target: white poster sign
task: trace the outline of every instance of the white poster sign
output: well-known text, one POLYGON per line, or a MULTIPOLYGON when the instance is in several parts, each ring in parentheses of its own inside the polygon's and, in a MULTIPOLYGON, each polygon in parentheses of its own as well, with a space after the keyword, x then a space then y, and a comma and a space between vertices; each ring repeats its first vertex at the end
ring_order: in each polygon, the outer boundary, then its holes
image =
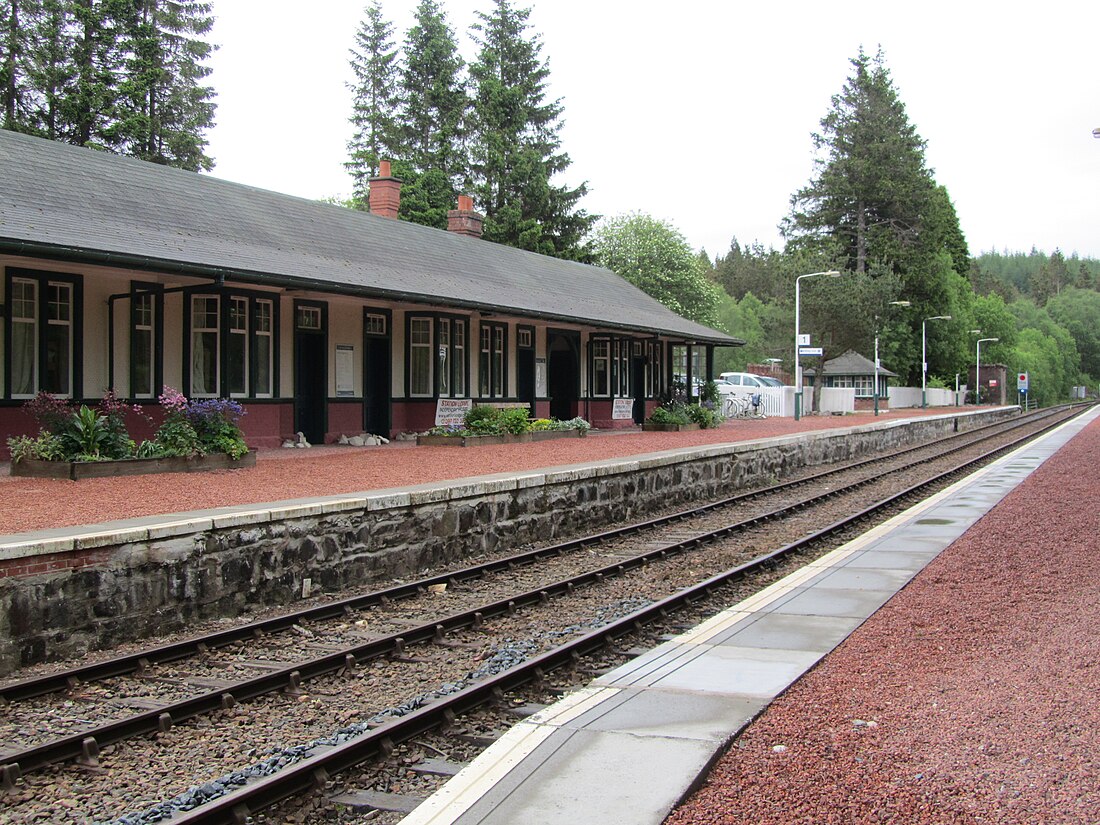
POLYGON ((354 396, 353 364, 354 360, 354 345, 337 344, 335 356, 336 386, 336 396, 341 397, 354 396))
POLYGON ((473 404, 472 399, 457 399, 439 398, 437 402, 437 407, 435 421, 435 426, 454 426, 461 427, 464 423, 465 414, 471 409, 473 404))
POLYGON ((628 398, 617 398, 613 400, 612 420, 622 420, 631 419, 633 415, 633 411, 634 399, 628 398))
POLYGON ((535 358, 535 390, 537 398, 545 398, 547 394, 547 377, 546 366, 547 362, 545 358, 535 358))

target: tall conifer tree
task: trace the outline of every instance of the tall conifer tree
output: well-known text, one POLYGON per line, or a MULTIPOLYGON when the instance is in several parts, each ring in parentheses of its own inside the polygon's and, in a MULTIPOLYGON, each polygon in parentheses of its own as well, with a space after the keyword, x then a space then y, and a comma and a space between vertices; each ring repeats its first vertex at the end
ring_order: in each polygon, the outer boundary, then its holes
POLYGON ((203 152, 207 142, 202 132, 212 126, 215 107, 212 88, 201 83, 212 71, 203 63, 214 49, 203 37, 213 26, 212 3, 192 0, 137 0, 135 12, 129 22, 127 34, 128 57, 121 101, 119 122, 115 130, 125 153, 151 161, 194 171, 213 168, 213 160, 203 152))
POLYGON ((812 137, 819 154, 815 179, 792 197, 792 213, 783 226, 785 236, 797 245, 832 249, 846 269, 860 273, 869 271, 872 262, 895 269, 904 251, 917 240, 922 216, 931 195, 932 181, 924 159, 925 144, 909 121, 880 52, 872 59, 862 52, 851 62, 854 70, 840 94, 832 97, 832 108, 821 122, 822 131, 812 137))
POLYGON ((561 151, 560 133, 562 108, 560 100, 547 101, 548 64, 541 57, 542 44, 539 35, 527 35, 530 8, 516 8, 510 0, 494 0, 491 13, 478 13, 479 22, 472 26, 480 52, 469 70, 474 88, 471 151, 476 201, 486 214, 485 235, 487 239, 559 257, 588 260, 592 253, 583 240, 597 218, 575 207, 588 188, 584 185, 571 189, 551 182, 572 163, 567 153, 561 151))
POLYGON ((348 145, 350 159, 345 165, 353 178, 353 202, 365 210, 368 200, 368 180, 378 174, 380 160, 396 158, 402 152, 397 116, 400 100, 398 86, 398 52, 392 40, 393 25, 383 18, 380 0, 373 0, 356 35, 356 48, 352 49, 350 63, 356 80, 351 86, 353 94, 353 109, 351 121, 356 131, 348 145))

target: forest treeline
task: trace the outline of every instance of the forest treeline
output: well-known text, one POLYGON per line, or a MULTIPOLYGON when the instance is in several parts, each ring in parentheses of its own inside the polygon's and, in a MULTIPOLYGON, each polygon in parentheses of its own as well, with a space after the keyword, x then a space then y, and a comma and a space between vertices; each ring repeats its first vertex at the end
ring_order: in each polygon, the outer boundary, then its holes
MULTIPOLYGON (((473 195, 475 209, 485 214, 485 239, 567 259, 604 264, 686 317, 723 329, 746 342, 744 347, 719 350, 718 367, 735 368, 777 357, 791 366, 795 283, 802 276, 836 269, 842 276, 802 280, 801 327, 829 359, 851 348, 870 357, 877 340, 882 363, 911 385, 920 385, 922 332, 927 335, 929 382, 948 386, 973 363, 977 339, 986 339, 981 361, 1031 373, 1032 394, 1043 404, 1066 398, 1074 384, 1094 387, 1100 376, 1100 263, 1059 252, 987 252, 972 257, 947 187, 926 164, 925 142, 910 122, 881 52, 851 58, 851 75, 830 102, 811 141, 816 159, 811 179, 790 197, 790 211, 780 219, 782 250, 737 243, 715 258, 691 248, 676 226, 640 212, 601 219, 581 207, 588 183, 565 184, 571 160, 560 139, 564 101, 548 98, 549 66, 540 35, 529 27, 531 9, 507 0, 487 0, 467 33, 474 57, 468 64, 442 0, 419 0, 410 29, 397 33, 381 0, 370 0, 349 48, 352 136, 344 162, 354 183, 347 207, 367 210, 369 181, 385 158, 403 182, 401 218, 443 228, 459 193, 473 195)), ((206 137, 214 123, 215 91, 208 83, 213 3, 194 0, 5 0, 0 9, 0 126, 197 171, 213 168, 206 137)))

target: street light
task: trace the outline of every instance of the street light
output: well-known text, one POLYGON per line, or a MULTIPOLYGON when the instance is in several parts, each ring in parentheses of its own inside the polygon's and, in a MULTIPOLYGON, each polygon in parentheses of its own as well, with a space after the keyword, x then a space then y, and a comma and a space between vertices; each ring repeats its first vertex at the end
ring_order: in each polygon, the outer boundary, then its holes
MULTIPOLYGON (((873 389, 874 409, 874 416, 879 415, 879 399, 880 395, 879 388, 879 328, 878 324, 879 318, 876 314, 875 319, 874 358, 874 385, 873 389)), ((888 305, 905 307, 909 307, 912 303, 907 300, 890 301, 888 305)))
POLYGON ((937 320, 951 320, 953 316, 948 315, 934 316, 922 320, 922 409, 927 409, 926 394, 926 379, 927 367, 926 344, 926 325, 928 321, 937 320))
POLYGON ((801 279, 823 275, 833 277, 839 276, 841 272, 834 270, 818 272, 801 275, 796 277, 795 296, 795 384, 794 417, 796 421, 800 419, 802 396, 802 375, 800 359, 800 283, 801 279))
POLYGON ((984 342, 997 342, 1000 338, 994 337, 992 338, 982 338, 977 340, 976 347, 976 362, 975 385, 975 394, 976 404, 980 404, 980 345, 984 342))

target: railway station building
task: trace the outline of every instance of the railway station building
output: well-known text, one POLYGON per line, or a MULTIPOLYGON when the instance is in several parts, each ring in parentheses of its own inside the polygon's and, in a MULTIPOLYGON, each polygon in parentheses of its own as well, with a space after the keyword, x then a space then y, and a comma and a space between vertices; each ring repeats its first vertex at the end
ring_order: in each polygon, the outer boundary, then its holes
POLYGON ((527 404, 535 417, 584 418, 597 427, 630 427, 641 421, 668 391, 674 376, 710 377, 714 348, 744 342, 681 317, 610 271, 481 240, 482 219, 468 198, 459 198, 446 231, 400 221, 400 182, 385 169, 371 184, 371 213, 288 196, 143 161, 0 130, 0 446, 12 435, 33 432, 34 424, 21 406, 40 391, 91 404, 107 391, 156 411, 157 397, 169 386, 192 398, 235 398, 247 409, 241 424, 250 446, 274 447, 301 431, 312 444, 335 441, 341 434, 419 432, 436 424, 442 410, 468 403, 527 404))

